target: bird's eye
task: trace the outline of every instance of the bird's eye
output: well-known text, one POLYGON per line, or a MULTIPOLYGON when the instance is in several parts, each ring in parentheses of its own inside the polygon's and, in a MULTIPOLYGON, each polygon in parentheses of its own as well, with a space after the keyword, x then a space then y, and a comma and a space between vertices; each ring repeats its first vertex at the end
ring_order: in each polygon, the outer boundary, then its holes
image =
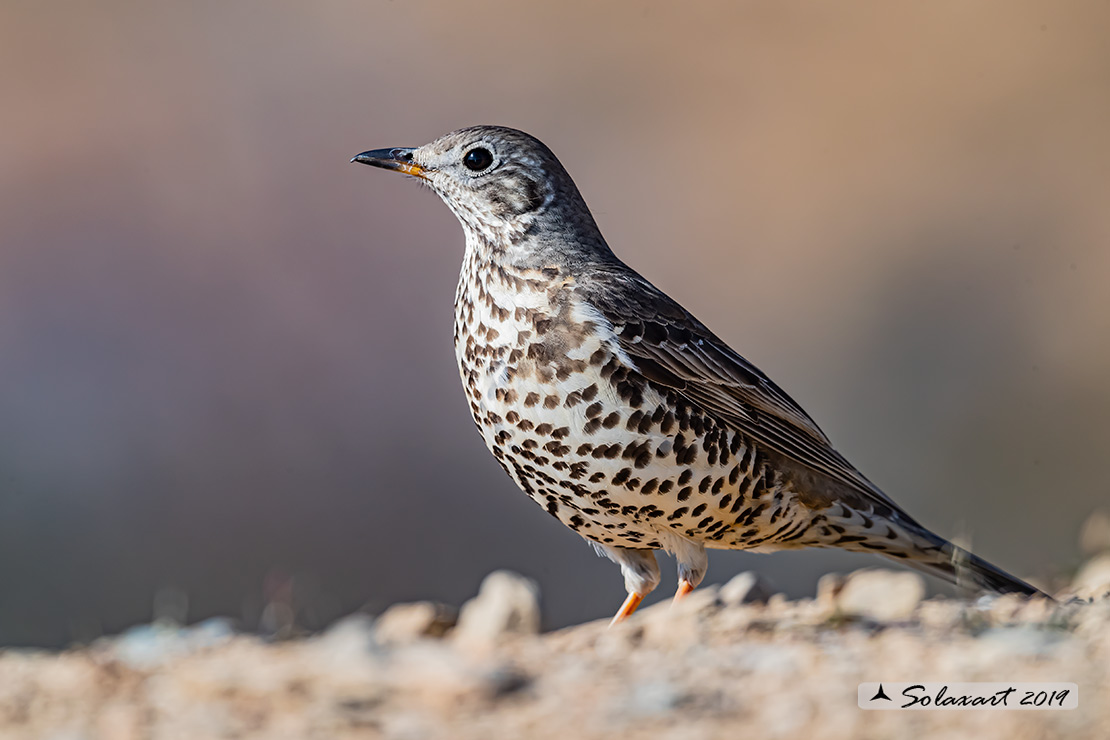
POLYGON ((477 172, 487 169, 493 162, 493 156, 489 150, 481 147, 477 147, 467 152, 463 160, 464 165, 470 170, 477 172))

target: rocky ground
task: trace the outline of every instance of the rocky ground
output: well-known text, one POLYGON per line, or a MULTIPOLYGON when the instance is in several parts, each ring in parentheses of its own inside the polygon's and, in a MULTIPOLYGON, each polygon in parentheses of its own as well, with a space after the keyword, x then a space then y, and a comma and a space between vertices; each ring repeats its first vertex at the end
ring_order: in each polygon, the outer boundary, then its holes
POLYGON ((770 591, 754 574, 743 574, 724 586, 701 589, 676 606, 659 603, 611 630, 601 621, 540 635, 538 597, 533 583, 508 572, 493 573, 459 613, 432 603, 397 605, 378 617, 352 615, 318 636, 275 642, 237 633, 218 619, 187 628, 154 624, 63 654, 12 650, 0 654, 0 738, 140 740, 170 738, 325 738, 339 740, 454 738, 815 738, 1107 738, 1110 728, 1110 556, 1092 559, 1065 596, 1078 593, 1086 599, 1060 603, 1005 597, 975 601, 923 599, 923 582, 914 573, 870 570, 822 580, 816 599, 790 601, 770 591), (857 683, 879 681, 1068 681, 1079 685, 1079 708, 1071 711, 865 711, 857 708, 857 683))

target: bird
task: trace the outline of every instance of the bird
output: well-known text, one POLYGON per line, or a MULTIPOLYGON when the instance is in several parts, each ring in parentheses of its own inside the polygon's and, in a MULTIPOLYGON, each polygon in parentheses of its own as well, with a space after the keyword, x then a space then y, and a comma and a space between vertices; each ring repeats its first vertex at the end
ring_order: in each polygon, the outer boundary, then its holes
POLYGON ((548 147, 532 135, 502 126, 474 126, 453 131, 423 146, 376 149, 357 154, 351 161, 408 175, 434 191, 457 217, 466 238, 454 305, 454 341, 458 369, 473 420, 492 455, 523 492, 622 569, 626 595, 611 624, 626 620, 661 580, 656 554, 660 549, 676 557, 678 576, 677 601, 697 587, 707 573, 707 548, 767 552, 818 546, 878 554, 963 586, 991 592, 1045 596, 1039 590, 925 528, 835 450, 826 434, 789 395, 678 303, 614 255, 571 176, 548 147))

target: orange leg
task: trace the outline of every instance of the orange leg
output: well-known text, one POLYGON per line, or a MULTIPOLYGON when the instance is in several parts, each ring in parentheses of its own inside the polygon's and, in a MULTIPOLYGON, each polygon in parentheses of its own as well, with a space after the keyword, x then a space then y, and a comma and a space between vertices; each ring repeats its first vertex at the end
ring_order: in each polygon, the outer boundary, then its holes
POLYGON ((610 627, 626 620, 636 609, 642 601, 643 596, 633 593, 629 593, 622 605, 610 623, 610 627))
POLYGON ((687 595, 694 590, 694 586, 689 583, 689 581, 683 579, 679 581, 679 585, 674 597, 673 603, 677 603, 687 595))

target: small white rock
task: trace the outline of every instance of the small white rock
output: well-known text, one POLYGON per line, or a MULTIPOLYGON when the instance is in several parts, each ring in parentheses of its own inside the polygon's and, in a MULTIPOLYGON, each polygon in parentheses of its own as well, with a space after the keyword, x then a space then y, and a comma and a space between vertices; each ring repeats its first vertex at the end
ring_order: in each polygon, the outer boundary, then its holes
POLYGON ((878 621, 893 621, 906 619, 912 616, 925 594, 924 579, 917 573, 876 569, 865 569, 850 574, 836 597, 836 604, 839 611, 845 615, 869 618, 878 621))
POLYGON ((501 636, 508 634, 537 634, 540 628, 539 590, 534 582, 516 573, 502 570, 491 573, 482 582, 478 595, 463 605, 453 637, 458 643, 486 646, 494 644, 501 636))
POLYGON ((431 602, 417 602, 393 605, 380 615, 375 626, 375 636, 381 644, 398 644, 410 642, 422 638, 440 638, 455 625, 457 618, 455 610, 445 605, 431 602))
POLYGON ((826 618, 832 617, 837 611, 837 598, 845 583, 845 575, 838 573, 829 573, 820 577, 816 585, 815 606, 816 612, 826 618))
POLYGON ((338 620, 312 641, 316 650, 322 655, 347 660, 362 660, 371 653, 373 647, 374 619, 363 613, 354 613, 338 620))
POLYGON ((1080 569, 1074 578, 1072 584, 1072 590, 1082 598, 1101 598, 1110 592, 1110 552, 1095 557, 1087 561, 1080 569))
POLYGON ((747 571, 735 576, 720 588, 718 595, 722 603, 728 606, 737 606, 750 603, 766 603, 777 591, 768 581, 755 572, 747 571))
POLYGON ((102 638, 99 644, 111 651, 116 659, 129 666, 140 670, 156 668, 179 657, 226 643, 234 636, 234 628, 230 620, 219 618, 212 618, 191 627, 182 627, 167 621, 132 627, 116 638, 102 638))

